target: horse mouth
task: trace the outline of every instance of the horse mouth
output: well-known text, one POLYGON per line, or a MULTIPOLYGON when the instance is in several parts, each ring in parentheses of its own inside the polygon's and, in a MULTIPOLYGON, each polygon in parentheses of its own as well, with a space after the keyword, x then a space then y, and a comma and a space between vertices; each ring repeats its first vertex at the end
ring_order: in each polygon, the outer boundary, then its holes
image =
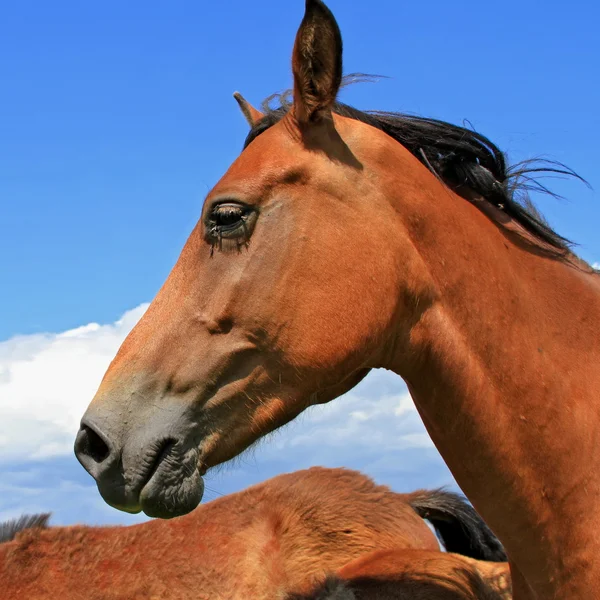
POLYGON ((146 482, 146 485, 151 480, 162 463, 169 455, 173 451, 177 441, 172 438, 168 438, 157 444, 158 448, 154 454, 154 458, 151 460, 149 469, 143 478, 146 482))
POLYGON ((145 482, 140 490, 139 503, 142 510, 147 516, 165 519, 181 516, 190 512, 197 507, 203 496, 204 486, 198 461, 198 451, 194 448, 185 448, 184 444, 172 438, 167 438, 159 444, 144 478, 145 482))

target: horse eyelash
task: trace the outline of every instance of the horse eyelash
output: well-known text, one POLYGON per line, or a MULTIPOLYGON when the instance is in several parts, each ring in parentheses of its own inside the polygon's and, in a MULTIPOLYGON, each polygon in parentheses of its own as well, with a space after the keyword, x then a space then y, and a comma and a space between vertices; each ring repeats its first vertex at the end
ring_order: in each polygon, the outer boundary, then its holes
MULTIPOLYGON (((215 247, 217 247, 218 251, 223 251, 223 241, 222 230, 216 225, 212 225, 209 230, 210 238, 211 236, 210 249, 210 257, 213 258, 215 247)), ((249 239, 250 237, 247 225, 247 215, 241 215, 241 225, 243 232, 241 239, 231 239, 231 243, 235 241, 238 252, 241 252, 241 247, 243 246, 247 249, 249 249, 249 239)))

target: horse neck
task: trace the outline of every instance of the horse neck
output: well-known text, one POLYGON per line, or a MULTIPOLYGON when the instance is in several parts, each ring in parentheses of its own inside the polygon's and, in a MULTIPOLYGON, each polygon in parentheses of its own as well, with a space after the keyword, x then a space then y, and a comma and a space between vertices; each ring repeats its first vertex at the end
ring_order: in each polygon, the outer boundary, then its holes
MULTIPOLYGON (((425 202, 397 202, 404 226, 417 253, 423 273, 416 279, 428 298, 411 321, 410 331, 399 321, 392 359, 386 366, 405 378, 428 432, 462 488, 499 537, 534 588, 541 589, 551 573, 556 583, 546 590, 552 593, 591 557, 583 549, 600 550, 590 519, 597 517, 600 507, 589 507, 589 499, 600 495, 600 453, 596 442, 600 427, 597 409, 600 396, 600 278, 561 260, 548 258, 493 221, 471 203, 455 195, 434 181, 435 187, 425 202), (584 482, 579 494, 572 491, 584 482)), ((404 290, 403 296, 419 297, 419 290, 404 290)))

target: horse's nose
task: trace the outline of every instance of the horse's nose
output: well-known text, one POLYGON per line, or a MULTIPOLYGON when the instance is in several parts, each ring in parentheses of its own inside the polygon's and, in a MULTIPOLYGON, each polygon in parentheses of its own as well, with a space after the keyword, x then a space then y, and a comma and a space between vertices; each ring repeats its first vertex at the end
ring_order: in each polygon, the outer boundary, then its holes
POLYGON ((80 429, 77 435, 74 448, 76 457, 82 465, 95 479, 113 462, 114 448, 106 436, 90 423, 82 421, 80 429))

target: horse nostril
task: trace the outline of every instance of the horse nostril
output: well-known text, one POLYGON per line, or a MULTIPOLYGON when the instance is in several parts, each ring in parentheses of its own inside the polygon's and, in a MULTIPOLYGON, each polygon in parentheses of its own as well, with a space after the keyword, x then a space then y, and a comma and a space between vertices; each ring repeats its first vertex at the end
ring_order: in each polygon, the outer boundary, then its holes
POLYGON ((75 449, 75 453, 80 459, 89 457, 96 463, 100 464, 109 457, 110 451, 108 446, 96 431, 90 427, 82 424, 76 440, 75 449))

